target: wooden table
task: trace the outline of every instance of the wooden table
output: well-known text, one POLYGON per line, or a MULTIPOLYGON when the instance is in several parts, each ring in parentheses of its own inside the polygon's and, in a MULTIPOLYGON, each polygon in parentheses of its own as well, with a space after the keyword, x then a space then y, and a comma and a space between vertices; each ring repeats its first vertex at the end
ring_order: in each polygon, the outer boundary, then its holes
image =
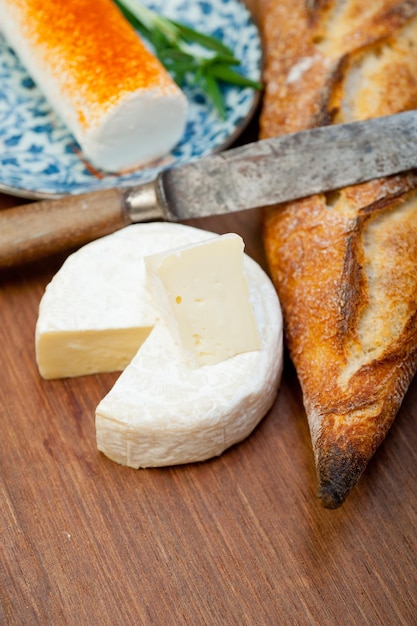
MULTIPOLYGON (((80 626, 159 625, 260 626, 264 625, 377 626, 417 625, 417 486, 417 382, 413 383, 389 435, 345 505, 336 511, 323 510, 315 497, 316 481, 309 434, 296 375, 288 357, 276 404, 250 438, 213 460, 193 465, 137 471, 119 466, 96 451, 94 417, 96 404, 117 379, 115 374, 46 382, 39 377, 34 357, 34 334, 38 304, 45 287, 64 259, 66 254, 0 273, 0 334, 1 356, 0 415, 2 432, 0 442, 0 624, 5 625, 80 626)), ((247 252, 265 267, 260 235, 260 214, 253 210, 230 217, 202 220, 193 224, 219 232, 236 231, 245 238, 247 252)), ((22 203, 20 199, 0 194, 1 209, 22 203)))

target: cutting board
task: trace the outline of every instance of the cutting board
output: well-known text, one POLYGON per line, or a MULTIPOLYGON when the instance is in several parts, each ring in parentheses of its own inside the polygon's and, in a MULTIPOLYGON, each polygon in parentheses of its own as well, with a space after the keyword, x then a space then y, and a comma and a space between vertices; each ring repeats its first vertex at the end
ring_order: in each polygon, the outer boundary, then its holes
MULTIPOLYGON (((134 470, 117 465, 96 451, 94 417, 96 404, 116 380, 117 373, 57 381, 43 381, 38 374, 34 351, 34 334, 38 304, 47 283, 63 262, 65 254, 0 274, 0 336, 1 354, 0 411, 1 426, 0 451, 0 624, 21 626, 190 625, 230 626, 291 625, 411 625, 417 623, 417 536, 417 427, 417 382, 413 382, 390 433, 344 506, 336 511, 323 510, 316 497, 316 479, 308 429, 297 378, 287 354, 282 382, 274 407, 249 438, 217 458, 203 463, 158 469, 134 470)), ((265 267, 261 241, 259 212, 254 211, 192 223, 217 232, 238 232, 246 241, 246 251, 265 267)), ((19 199, 0 195, 0 209, 21 203, 19 199)))

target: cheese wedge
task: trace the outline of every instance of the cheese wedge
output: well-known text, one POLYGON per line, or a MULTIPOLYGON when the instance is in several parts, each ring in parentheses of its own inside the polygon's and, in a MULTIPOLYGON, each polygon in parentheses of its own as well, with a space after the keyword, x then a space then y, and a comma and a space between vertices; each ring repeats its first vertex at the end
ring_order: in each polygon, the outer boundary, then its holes
MULTIPOLYGON (((311 435, 318 480, 318 495, 323 505, 329 508, 339 508, 359 480, 373 455, 387 434, 417 368, 417 178, 415 173, 406 173, 271 208, 265 211, 264 240, 270 270, 283 307, 287 344, 300 381, 311 435)), ((301 0, 282 0, 273 6, 268 0, 261 0, 266 61, 267 91, 261 118, 262 137, 271 136, 322 124, 343 122, 385 115, 417 107, 416 56, 414 52, 417 33, 417 3, 389 0, 366 5, 355 0, 309 7, 301 0)))
POLYGON ((206 242, 201 242, 145 258, 145 262, 150 280, 150 287, 162 316, 181 348, 185 359, 192 368, 217 363, 239 353, 259 349, 260 345, 256 320, 249 298, 249 289, 243 270, 243 260, 244 242, 238 235, 230 233, 206 242))
POLYGON ((153 54, 148 50, 111 0, 94 0, 94 6, 87 0, 68 0, 64 3, 53 0, 0 0, 0 29, 56 112, 77 140, 85 156, 95 167, 111 171, 119 171, 138 166, 167 154, 181 138, 185 129, 187 109, 186 97, 153 54))
POLYGON ((279 302, 272 284, 266 274, 253 260, 245 256, 244 269, 249 285, 251 303, 257 321, 261 349, 238 354, 215 364, 193 368, 189 367, 175 338, 162 320, 157 324, 131 363, 124 371, 108 394, 99 404, 96 411, 96 432, 98 449, 115 462, 135 468, 170 465, 202 461, 217 455, 247 437, 268 411, 275 400, 283 366, 282 323, 279 302))
POLYGON ((131 360, 155 324, 159 316, 152 298, 147 288, 147 278, 144 257, 175 247, 214 237, 212 233, 181 225, 166 223, 149 223, 130 226, 102 239, 90 243, 69 256, 47 287, 40 303, 35 335, 36 357, 40 373, 45 379, 80 376, 107 371, 121 371, 131 360))

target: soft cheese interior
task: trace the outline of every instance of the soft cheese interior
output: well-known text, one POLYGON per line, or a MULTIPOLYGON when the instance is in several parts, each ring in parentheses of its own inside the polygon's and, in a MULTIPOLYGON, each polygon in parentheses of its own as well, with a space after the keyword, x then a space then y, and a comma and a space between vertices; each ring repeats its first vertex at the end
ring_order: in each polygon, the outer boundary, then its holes
MULTIPOLYGON (((96 413, 97 447, 111 459, 134 468, 193 462, 208 459, 248 436, 273 404, 280 381, 283 362, 282 318, 279 301, 272 283, 261 267, 245 254, 241 268, 248 286, 248 303, 255 320, 257 343, 242 352, 239 344, 233 355, 214 364, 191 368, 183 354, 180 343, 162 318, 147 288, 145 258, 174 248, 222 239, 215 234, 179 224, 156 223, 134 225, 89 244, 69 257, 47 288, 41 301, 36 332, 36 349, 38 365, 42 376, 52 378, 125 368, 114 386, 98 405, 96 413)), ((217 299, 217 310, 222 312, 222 301, 217 299)), ((239 280, 239 268, 235 269, 235 279, 239 280)))
POLYGON ((145 262, 148 272, 150 288, 161 315, 182 349, 186 361, 192 367, 217 363, 239 353, 259 349, 260 345, 256 320, 250 303, 248 283, 243 270, 243 258, 244 242, 240 236, 230 233, 211 240, 175 249, 146 258, 145 262))

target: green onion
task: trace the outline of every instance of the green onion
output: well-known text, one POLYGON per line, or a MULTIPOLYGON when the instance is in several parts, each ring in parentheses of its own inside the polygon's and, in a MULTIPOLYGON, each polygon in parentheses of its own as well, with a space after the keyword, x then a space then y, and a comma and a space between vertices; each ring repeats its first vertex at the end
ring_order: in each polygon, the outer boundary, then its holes
POLYGON ((222 82, 238 86, 261 90, 263 87, 261 83, 252 80, 235 71, 231 66, 237 66, 241 63, 234 55, 232 50, 215 37, 199 32, 188 26, 156 13, 145 6, 138 0, 114 0, 128 20, 143 37, 151 43, 157 56, 179 85, 183 87, 186 83, 197 84, 202 89, 206 96, 213 104, 219 116, 224 120, 226 113, 220 86, 222 82))

